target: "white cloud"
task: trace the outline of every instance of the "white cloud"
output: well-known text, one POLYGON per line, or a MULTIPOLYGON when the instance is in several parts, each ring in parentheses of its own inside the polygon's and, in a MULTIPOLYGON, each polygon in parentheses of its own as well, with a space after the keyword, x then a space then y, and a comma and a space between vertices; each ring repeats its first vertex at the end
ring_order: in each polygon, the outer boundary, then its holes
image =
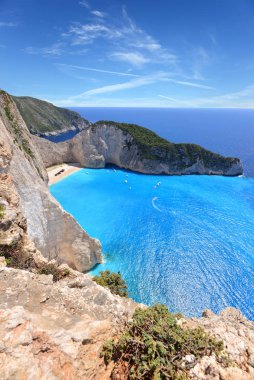
POLYGON ((122 72, 114 71, 107 70, 94 68, 82 66, 72 65, 62 64, 58 64, 58 66, 66 67, 69 68, 73 69, 82 70, 90 71, 102 73, 111 74, 122 76, 138 77, 140 76, 135 74, 122 72))
POLYGON ((79 2, 80 5, 88 9, 90 9, 90 4, 87 2, 89 1, 83 0, 79 2))
POLYGON ((18 24, 14 22, 6 22, 0 21, 0 27, 14 27, 18 26, 18 24))
POLYGON ((92 10, 91 13, 92 14, 97 17, 103 18, 106 17, 106 13, 104 12, 103 12, 96 10, 92 10))
POLYGON ((177 99, 162 95, 159 94, 158 97, 168 100, 171 102, 177 102, 177 99))
POLYGON ((220 108, 254 108, 254 84, 239 91, 210 97, 204 97, 200 98, 188 99, 176 100, 174 106, 179 107, 197 107, 220 108))
POLYGON ((125 8, 122 11, 123 20, 111 20, 108 22, 104 19, 105 13, 97 10, 93 10, 90 12, 100 18, 99 22, 82 24, 80 23, 75 23, 70 26, 68 32, 61 35, 74 46, 77 45, 91 45, 98 39, 103 39, 107 41, 106 49, 112 51, 107 53, 109 57, 113 57, 119 60, 124 61, 136 66, 140 66, 152 62, 162 64, 173 64, 177 62, 178 57, 167 49, 162 48, 159 42, 136 25, 133 20, 129 17, 125 8), (118 48, 116 51, 116 45, 118 48))
POLYGON ((150 59, 147 58, 142 54, 138 52, 130 52, 126 53, 122 52, 116 52, 110 55, 110 56, 112 59, 125 62, 137 67, 141 67, 142 66, 146 63, 150 62, 150 59))
POLYGON ((65 33, 61 36, 65 37, 70 38, 72 45, 92 44, 95 40, 99 38, 108 39, 115 39, 121 37, 121 32, 117 30, 100 23, 90 24, 81 25, 80 23, 76 23, 70 27, 68 33, 65 33))
POLYGON ((135 88, 154 83, 163 78, 162 77, 161 75, 155 74, 157 75, 153 75, 131 80, 132 81, 122 83, 105 86, 86 91, 83 93, 74 97, 73 98, 73 99, 82 98, 86 96, 97 95, 97 94, 108 93, 116 92, 128 89, 135 88))
POLYGON ((36 55, 51 56, 61 56, 64 52, 62 45, 62 43, 57 43, 47 47, 41 48, 27 47, 23 50, 27 53, 32 55, 36 55))
POLYGON ((174 80, 170 80, 173 82, 177 84, 183 85, 186 86, 198 88, 203 89, 214 90, 214 88, 210 86, 205 85, 197 83, 190 82, 186 81, 174 80))

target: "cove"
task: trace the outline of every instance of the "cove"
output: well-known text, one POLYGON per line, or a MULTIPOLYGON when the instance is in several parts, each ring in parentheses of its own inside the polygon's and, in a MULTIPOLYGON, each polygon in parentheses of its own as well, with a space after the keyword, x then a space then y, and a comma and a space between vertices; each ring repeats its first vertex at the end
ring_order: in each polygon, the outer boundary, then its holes
POLYGON ((172 312, 180 312, 188 316, 200 316, 205 307, 217 312, 228 306, 238 307, 250 319, 254 319, 254 179, 242 177, 198 176, 167 176, 145 175, 112 168, 104 169, 83 169, 50 186, 51 193, 56 198, 66 211, 70 212, 87 232, 101 241, 105 262, 96 266, 90 273, 95 274, 102 270, 120 271, 128 286, 130 298, 150 305, 158 302, 165 303, 172 312))

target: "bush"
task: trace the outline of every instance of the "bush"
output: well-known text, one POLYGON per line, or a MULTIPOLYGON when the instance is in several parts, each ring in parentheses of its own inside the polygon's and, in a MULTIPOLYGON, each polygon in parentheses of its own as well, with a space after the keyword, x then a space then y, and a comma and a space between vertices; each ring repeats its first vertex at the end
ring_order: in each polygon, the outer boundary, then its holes
POLYGON ((112 376, 118 375, 122 379, 166 380, 167 379, 175 380, 186 379, 190 366, 184 364, 184 357, 187 355, 195 355, 193 367, 197 360, 204 356, 210 356, 213 352, 219 359, 223 349, 223 342, 218 341, 213 337, 209 335, 201 328, 192 329, 188 328, 184 329, 177 324, 177 320, 168 310, 166 306, 158 304, 146 309, 137 309, 133 316, 133 320, 128 323, 126 331, 122 334, 116 343, 112 340, 107 341, 104 345, 101 354, 104 358, 106 364, 113 360, 115 364, 112 372, 112 376))
POLYGON ((111 272, 108 270, 104 271, 100 271, 100 275, 95 276, 93 279, 96 283, 104 287, 105 287, 109 288, 112 293, 115 294, 119 295, 122 297, 128 297, 127 285, 126 284, 125 280, 122 279, 120 272, 117 273, 111 272))
POLYGON ((5 208, 4 205, 0 204, 0 218, 1 220, 4 216, 4 212, 5 208))
POLYGON ((47 275, 52 274, 53 276, 53 280, 54 282, 58 281, 67 276, 71 273, 69 271, 67 268, 62 271, 56 265, 52 264, 46 264, 38 270, 38 274, 43 274, 47 275))

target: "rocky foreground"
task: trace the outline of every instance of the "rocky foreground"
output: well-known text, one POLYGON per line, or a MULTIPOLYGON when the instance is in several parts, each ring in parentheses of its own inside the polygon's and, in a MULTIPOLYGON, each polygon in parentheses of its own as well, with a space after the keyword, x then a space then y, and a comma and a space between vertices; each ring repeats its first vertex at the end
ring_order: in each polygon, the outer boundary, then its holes
MULTIPOLYGON (((109 291, 95 284, 88 276, 73 271, 67 279, 57 282, 53 282, 52 275, 39 275, 26 271, 9 268, 2 266, 0 272, 0 380, 21 380, 36 379, 51 380, 110 379, 111 366, 106 367, 100 355, 101 348, 104 341, 109 338, 116 338, 119 334, 137 306, 133 301, 112 295, 109 291)), ((199 361, 192 355, 186 355, 182 365, 188 365, 190 379, 243 380, 250 380, 254 378, 254 323, 250 322, 236 309, 230 308, 216 315, 207 310, 201 319, 180 319, 179 323, 193 327, 200 326, 224 342, 225 349, 231 362, 229 367, 225 368, 217 362, 215 356, 205 356, 199 361)))
MULTIPOLYGON (((78 272, 87 270, 100 260, 100 245, 98 241, 89 237, 73 218, 60 207, 50 194, 47 187, 47 175, 42 158, 21 116, 12 100, 6 93, 2 92, 0 96, 0 380, 51 380, 110 379, 112 365, 106 367, 100 355, 102 344, 108 338, 117 338, 137 307, 144 307, 131 300, 114 295, 108 290, 94 283, 88 275, 78 272)), ((181 364, 187 368, 189 379, 244 380, 254 379, 254 323, 249 321, 237 310, 230 308, 216 315, 207 310, 201 319, 180 318, 178 322, 183 328, 201 326, 207 331, 223 341, 228 360, 227 366, 217 361, 216 356, 204 356, 200 361, 194 355, 187 355, 181 364)))

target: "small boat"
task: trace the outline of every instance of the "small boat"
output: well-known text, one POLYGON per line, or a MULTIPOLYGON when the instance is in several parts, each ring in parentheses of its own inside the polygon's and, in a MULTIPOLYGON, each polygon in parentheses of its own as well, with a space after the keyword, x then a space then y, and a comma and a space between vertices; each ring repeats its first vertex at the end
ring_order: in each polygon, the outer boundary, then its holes
POLYGON ((126 180, 123 181, 126 183, 128 183, 128 181, 126 180))

